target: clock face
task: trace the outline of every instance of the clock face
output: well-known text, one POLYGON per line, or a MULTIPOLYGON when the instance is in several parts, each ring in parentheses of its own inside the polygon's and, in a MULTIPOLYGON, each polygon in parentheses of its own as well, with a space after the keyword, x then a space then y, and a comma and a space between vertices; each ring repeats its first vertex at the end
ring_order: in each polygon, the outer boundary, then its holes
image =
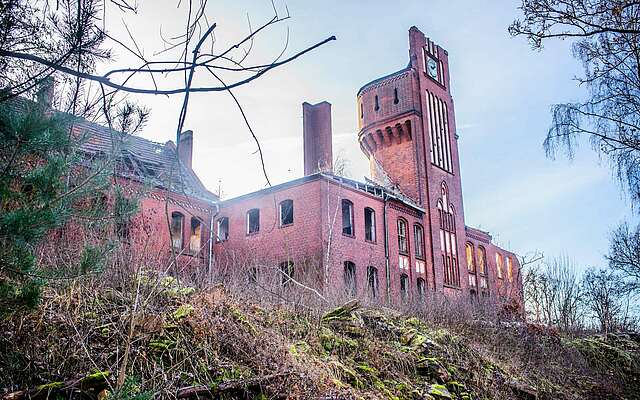
POLYGON ((428 75, 432 78, 437 80, 438 76, 438 67, 437 63, 434 59, 430 58, 428 58, 427 65, 427 69, 428 75))

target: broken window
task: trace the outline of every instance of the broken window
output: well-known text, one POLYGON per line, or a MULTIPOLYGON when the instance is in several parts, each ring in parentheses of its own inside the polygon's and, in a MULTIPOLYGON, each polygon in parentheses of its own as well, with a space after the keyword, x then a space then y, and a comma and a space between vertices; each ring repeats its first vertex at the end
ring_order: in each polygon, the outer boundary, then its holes
POLYGON ((171 236, 172 244, 173 248, 178 249, 182 249, 183 245, 183 223, 184 217, 181 213, 177 212, 173 212, 171 215, 171 236))
POLYGON ((506 257, 507 269, 507 274, 509 282, 512 282, 513 280, 513 262, 511 257, 509 256, 506 257))
POLYGON ((202 234, 202 223, 198 218, 192 217, 191 222, 190 236, 189 247, 190 253, 195 254, 199 253, 202 246, 201 242, 202 234))
POLYGON ((229 236, 229 221, 228 217, 223 217, 217 220, 217 241, 222 242, 228 240, 229 236))
POLYGON ((497 275, 498 279, 503 279, 503 258, 501 254, 497 253, 496 254, 495 259, 496 257, 496 267, 497 275))
POLYGON ((293 200, 288 199, 281 202, 279 207, 280 221, 280 226, 284 226, 288 225, 293 224, 293 200))
POLYGON ((367 269, 367 273, 368 291, 371 298, 376 298, 378 294, 378 273, 377 268, 373 267, 374 266, 369 266, 367 269))
POLYGON ((375 242, 376 238, 375 214, 374 210, 368 207, 364 209, 365 229, 365 240, 375 242))
POLYGON ((407 275, 406 274, 402 274, 400 278, 400 286, 401 296, 403 301, 406 301, 408 298, 409 292, 408 294, 409 288, 409 279, 407 275))
POLYGON ((351 201, 344 199, 342 202, 342 231, 344 235, 354 236, 353 219, 353 204, 351 201))
POLYGON ((424 301, 425 293, 425 285, 426 287, 425 280, 422 278, 418 278, 417 281, 417 290, 418 296, 420 301, 424 301))
POLYGON ((345 290, 348 295, 355 296, 357 292, 356 291, 356 267, 354 263, 350 261, 346 261, 344 264, 344 278, 345 290))
POLYGON ((475 289, 477 286, 476 268, 476 264, 474 254, 474 248, 472 243, 467 242, 465 248, 466 252, 467 264, 469 276, 469 285, 471 289, 475 289))
POLYGON ((281 282, 283 286, 288 286, 294 278, 294 263, 291 261, 287 261, 282 263, 281 263, 279 267, 280 268, 281 276, 281 282))
POLYGON ((260 214, 259 209, 252 209, 247 212, 247 234, 251 234, 259 232, 260 226, 259 218, 260 214))
POLYGON ((407 221, 401 218, 397 220, 398 245, 400 253, 408 253, 407 227, 407 221))

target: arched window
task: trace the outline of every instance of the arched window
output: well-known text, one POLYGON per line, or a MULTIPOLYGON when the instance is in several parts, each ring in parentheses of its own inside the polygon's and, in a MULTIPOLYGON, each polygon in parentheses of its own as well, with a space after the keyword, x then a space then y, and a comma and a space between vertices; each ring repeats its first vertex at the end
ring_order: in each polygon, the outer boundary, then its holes
POLYGON ((183 248, 183 224, 184 218, 183 214, 174 211, 171 215, 171 235, 172 245, 174 248, 179 250, 183 248))
POLYGON ((471 289, 475 289, 477 286, 476 267, 474 247, 472 243, 467 242, 465 246, 466 255, 466 259, 469 277, 469 285, 471 289))
POLYGON ((259 232, 260 228, 260 213, 259 209, 252 209, 247 212, 247 234, 253 234, 259 232))
POLYGON ((376 235, 375 216, 375 212, 372 208, 366 207, 364 210, 365 235, 365 240, 372 242, 376 242, 376 235))
POLYGON ((511 257, 509 256, 506 257, 507 270, 507 274, 509 282, 513 282, 513 262, 511 257))
POLYGON ((342 199, 342 230, 343 234, 350 236, 354 236, 353 217, 353 203, 346 199, 342 199))
POLYGON ((417 289, 418 297, 420 301, 424 301, 425 295, 425 286, 426 288, 425 280, 422 278, 418 278, 417 281, 417 289))
POLYGON ((440 236, 442 260, 444 267, 444 284, 452 286, 460 286, 458 257, 457 252, 457 243, 455 217, 455 210, 452 204, 448 203, 448 188, 443 181, 441 187, 441 197, 437 202, 440 224, 440 236))
POLYGON ((293 224, 294 220, 294 215, 293 200, 288 199, 281 202, 279 206, 280 226, 284 226, 288 225, 293 224))
POLYGON ((408 253, 408 244, 407 225, 407 221, 400 217, 397 221, 398 246, 400 253, 408 253))
POLYGON ((348 295, 355 296, 357 292, 356 283, 356 267, 354 263, 350 261, 344 261, 344 280, 345 290, 348 295))
POLYGON ((497 253, 496 254, 495 258, 496 260, 496 270, 498 279, 503 279, 503 258, 501 254, 497 253))
POLYGON ((217 241, 222 242, 228 240, 229 236, 229 221, 228 217, 223 217, 218 219, 217 224, 217 241))
POLYGON ((279 266, 281 274, 281 282, 282 286, 289 286, 294 278, 294 263, 291 261, 285 261, 287 262, 282 262, 279 266))
POLYGON ((189 239, 189 250, 191 254, 196 254, 200 252, 202 245, 202 223, 198 218, 192 217, 191 219, 189 239))
POLYGON ((402 300, 404 301, 408 300, 409 292, 409 279, 407 275, 403 273, 400 277, 400 291, 402 300))
POLYGON ((422 226, 418 224, 414 224, 414 239, 415 257, 423 259, 424 257, 424 231, 422 226))
POLYGON ((367 269, 367 281, 368 291, 369 295, 373 298, 377 298, 378 294, 378 269, 370 265, 367 269))
POLYGON ((484 290, 488 289, 487 273, 486 266, 486 249, 482 246, 478 246, 476 256, 476 264, 480 282, 480 288, 484 290))

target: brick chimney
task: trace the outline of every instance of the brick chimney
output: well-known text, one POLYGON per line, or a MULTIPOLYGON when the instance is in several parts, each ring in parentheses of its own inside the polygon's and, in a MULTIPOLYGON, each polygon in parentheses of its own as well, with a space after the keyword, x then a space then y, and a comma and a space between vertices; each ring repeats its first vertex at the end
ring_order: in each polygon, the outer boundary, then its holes
POLYGON ((37 102, 47 108, 51 108, 54 99, 55 89, 55 81, 53 77, 49 76, 41 81, 36 94, 36 98, 37 102))
POLYGON ((304 176, 313 174, 317 172, 332 172, 332 135, 331 112, 331 103, 324 101, 314 105, 304 102, 303 105, 303 137, 304 159, 304 176))
POLYGON ((193 132, 190 130, 182 132, 179 136, 177 150, 178 148, 178 156, 180 160, 183 164, 191 169, 192 167, 193 138, 193 132))

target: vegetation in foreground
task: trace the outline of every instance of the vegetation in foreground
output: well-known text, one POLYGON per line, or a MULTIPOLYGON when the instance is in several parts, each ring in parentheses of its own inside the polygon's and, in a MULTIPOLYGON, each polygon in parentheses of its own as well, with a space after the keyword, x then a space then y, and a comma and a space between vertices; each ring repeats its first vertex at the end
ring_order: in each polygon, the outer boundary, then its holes
POLYGON ((0 336, 0 399, 43 398, 88 398, 113 399, 190 398, 457 399, 640 399, 640 338, 627 335, 568 337, 538 326, 511 322, 479 322, 468 313, 448 311, 413 313, 362 306, 354 300, 336 308, 304 305, 302 301, 286 302, 279 295, 254 297, 219 284, 197 289, 170 277, 122 274, 107 279, 75 281, 62 287, 47 287, 40 307, 29 313, 5 318, 0 336), (446 319, 446 312, 459 317, 446 319))

